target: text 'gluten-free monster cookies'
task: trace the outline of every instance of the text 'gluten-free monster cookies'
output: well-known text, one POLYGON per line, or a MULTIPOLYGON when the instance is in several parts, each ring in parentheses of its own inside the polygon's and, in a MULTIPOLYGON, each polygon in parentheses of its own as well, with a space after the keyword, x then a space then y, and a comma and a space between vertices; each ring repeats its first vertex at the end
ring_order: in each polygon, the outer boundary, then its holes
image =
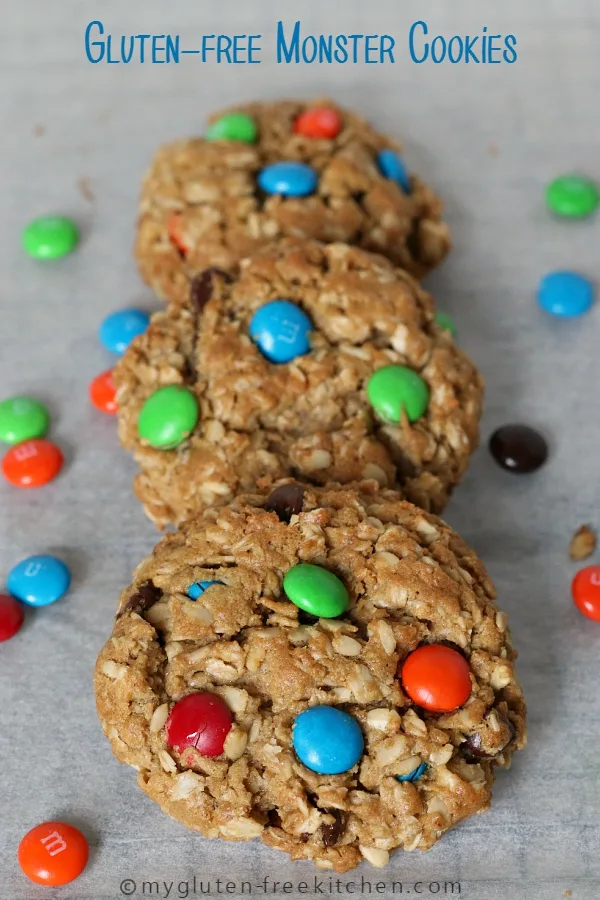
POLYGON ((163 299, 187 302, 190 280, 208 267, 227 267, 268 242, 288 236, 316 239, 326 242, 343 241, 381 254, 419 277, 442 261, 450 247, 449 229, 441 218, 442 203, 433 191, 408 169, 398 144, 373 130, 363 119, 329 101, 257 103, 214 114, 203 137, 177 141, 160 149, 145 179, 141 196, 136 253, 141 274, 163 299))
POLYGON ((257 838, 297 859, 312 860, 321 868, 344 872, 364 860, 383 867, 394 849, 427 849, 460 820, 489 808, 495 767, 508 767, 513 751, 525 745, 525 705, 514 671, 514 658, 506 617, 496 606, 494 588, 476 555, 446 524, 371 481, 356 487, 311 487, 286 480, 268 493, 254 492, 207 511, 165 537, 136 571, 134 581, 121 597, 113 633, 100 654, 94 675, 98 714, 117 759, 138 769, 138 785, 171 816, 208 837, 239 841, 257 838))
POLYGON ((131 344, 115 369, 120 439, 141 467, 134 487, 149 516, 160 526, 180 522, 205 506, 228 501, 239 489, 252 489, 288 475, 313 483, 348 482, 373 478, 385 487, 399 486, 409 500, 435 512, 441 511, 466 468, 477 441, 483 389, 480 374, 453 342, 450 332, 436 323, 434 302, 412 277, 382 257, 342 244, 327 245, 288 239, 264 248, 228 270, 210 268, 193 279, 187 304, 173 304, 153 317, 149 328, 131 344))

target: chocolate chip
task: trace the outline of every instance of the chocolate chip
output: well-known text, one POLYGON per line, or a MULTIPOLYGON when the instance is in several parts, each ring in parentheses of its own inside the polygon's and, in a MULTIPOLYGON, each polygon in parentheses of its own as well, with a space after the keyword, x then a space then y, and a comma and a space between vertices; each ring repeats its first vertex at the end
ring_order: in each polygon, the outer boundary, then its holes
POLYGON ((229 274, 225 271, 216 267, 212 267, 203 271, 193 278, 190 287, 190 302, 198 314, 202 312, 206 304, 211 298, 213 291, 212 276, 216 274, 222 275, 227 280, 231 280, 229 274))
POLYGON ((134 611, 138 613, 144 612, 156 603, 162 595, 162 591, 154 585, 151 580, 148 580, 141 584, 137 591, 132 594, 121 611, 117 614, 120 616, 129 611, 134 611))
POLYGON ((492 759, 504 750, 511 742, 514 738, 516 733, 514 726, 511 721, 503 716, 498 717, 508 730, 509 736, 505 743, 499 747, 492 753, 485 750, 482 745, 482 738, 480 733, 475 732, 467 737, 462 746, 466 756, 474 760, 485 759, 492 759))
POLYGON ((279 812, 275 809, 270 809, 267 814, 268 822, 269 826, 281 828, 282 822, 279 812))
POLYGON ((281 522, 289 523, 292 515, 298 514, 302 511, 305 488, 297 483, 291 483, 282 485, 274 490, 269 497, 264 508, 268 511, 276 513, 281 522))
POLYGON ((548 457, 548 445, 543 436, 529 426, 521 425, 505 425, 495 431, 492 435, 489 442, 489 450, 496 462, 503 468, 515 474, 524 474, 533 472, 540 468, 546 461, 548 457))
POLYGON ((298 620, 300 624, 305 625, 313 625, 319 622, 319 618, 303 610, 299 609, 298 612, 298 620))
POLYGON ((321 834, 324 846, 327 848, 335 845, 345 830, 345 815, 340 809, 325 809, 323 812, 334 817, 335 821, 331 824, 323 824, 321 827, 321 834))

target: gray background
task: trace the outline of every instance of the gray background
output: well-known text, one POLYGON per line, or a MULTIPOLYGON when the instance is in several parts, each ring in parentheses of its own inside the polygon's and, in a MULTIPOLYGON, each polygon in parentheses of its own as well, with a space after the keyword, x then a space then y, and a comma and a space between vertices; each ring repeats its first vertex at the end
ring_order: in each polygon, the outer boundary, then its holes
POLYGON ((566 557, 570 535, 583 521, 598 524, 598 308, 585 319, 563 323, 542 315, 533 299, 538 278, 550 269, 572 266, 598 279, 600 220, 570 224, 551 219, 542 202, 544 182, 563 171, 581 170, 599 178, 600 10, 593 0, 472 0, 399 0, 281 2, 88 0, 4 0, 0 22, 0 396, 26 392, 46 400, 53 414, 51 435, 66 449, 68 464, 57 482, 32 493, 0 485, 0 583, 14 563, 34 552, 57 552, 73 566, 74 587, 65 600, 30 616, 19 637, 0 646, 0 900, 118 898, 121 879, 148 880, 182 881, 191 876, 311 880, 315 870, 260 846, 205 841, 164 816, 135 786, 135 772, 115 763, 95 717, 91 678, 96 653, 108 635, 119 592, 157 536, 130 492, 134 466, 117 444, 114 420, 95 411, 87 401, 88 382, 112 362, 96 338, 103 316, 124 305, 157 305, 136 275, 131 250, 138 183, 158 143, 178 135, 202 132, 205 115, 213 107, 251 98, 327 94, 368 114, 377 125, 405 139, 408 162, 444 194, 457 249, 429 282, 442 308, 456 316, 462 344, 480 364, 489 383, 482 438, 504 421, 528 421, 544 430, 553 448, 550 463, 536 475, 518 480, 498 469, 483 446, 446 517, 481 554, 495 580, 520 652, 519 671, 529 704, 529 747, 497 781, 493 811, 464 823, 428 853, 396 854, 385 873, 364 865, 359 873, 373 882, 399 880, 412 892, 413 882, 460 881, 467 900, 551 900, 570 890, 577 900, 597 898, 600 881, 599 831, 600 713, 598 666, 600 627, 576 614, 568 590, 575 567, 566 557), (400 41, 396 66, 276 66, 266 51, 261 66, 203 66, 192 56, 178 66, 90 65, 84 57, 83 32, 89 20, 100 18, 112 34, 182 32, 189 46, 204 32, 263 32, 263 47, 270 47, 276 20, 289 8, 286 23, 301 18, 305 31, 390 32, 400 41), (81 825, 93 844, 92 864, 77 882, 56 892, 30 885, 19 872, 14 855, 20 838, 33 824, 60 817, 81 825), (520 59, 513 66, 416 65, 407 58, 406 33, 419 17, 427 20, 433 33, 514 32, 520 59), (83 239, 77 254, 54 265, 35 264, 20 249, 21 227, 34 216, 54 211, 72 215, 83 227, 83 239))

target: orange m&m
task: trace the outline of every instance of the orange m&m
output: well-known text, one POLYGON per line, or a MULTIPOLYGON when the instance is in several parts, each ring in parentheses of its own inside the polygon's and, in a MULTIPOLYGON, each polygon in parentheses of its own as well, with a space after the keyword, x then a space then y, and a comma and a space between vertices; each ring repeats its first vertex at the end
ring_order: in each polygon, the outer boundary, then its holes
POLYGON ((582 569, 575 576, 572 583, 572 594, 575 605, 582 614, 591 620, 600 622, 600 565, 593 565, 582 569))
POLYGON ((295 133, 306 137, 331 139, 337 136, 341 130, 342 126, 342 120, 340 114, 334 109, 327 107, 315 107, 306 110, 298 116, 294 124, 294 129, 295 133))
POLYGON ((402 666, 401 679, 404 690, 413 702, 431 712, 440 713, 450 712, 461 706, 468 700, 472 689, 469 666, 463 656, 455 650, 442 644, 423 645, 409 655, 402 666))
POLYGON ((178 213, 172 213, 169 218, 167 223, 168 233, 171 240, 182 254, 187 254, 190 249, 183 236, 181 230, 181 215, 178 213))
POLYGON ((116 389, 112 377, 112 370, 108 370, 95 377, 90 384, 89 389, 90 400, 95 407, 101 411, 112 415, 117 413, 118 408, 116 400, 116 389))
POLYGON ((87 840, 79 830, 68 824, 57 821, 49 821, 36 826, 23 837, 18 849, 18 861, 23 872, 33 882, 48 886, 60 886, 71 882, 83 872, 88 861, 89 849, 87 840))
POLYGON ((2 462, 2 473, 7 480, 15 486, 23 488, 39 487, 47 483, 57 476, 63 466, 63 455, 59 448, 50 441, 43 439, 33 439, 13 446, 6 454, 2 462))

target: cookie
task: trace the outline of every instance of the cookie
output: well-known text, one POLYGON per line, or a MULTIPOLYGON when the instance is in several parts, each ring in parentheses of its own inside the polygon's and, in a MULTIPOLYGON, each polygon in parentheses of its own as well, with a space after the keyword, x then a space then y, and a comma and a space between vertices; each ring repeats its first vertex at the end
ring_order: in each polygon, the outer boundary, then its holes
POLYGON ((252 104, 216 113, 205 137, 179 140, 160 148, 143 183, 135 254, 143 277, 162 298, 184 302, 188 295, 189 280, 209 266, 228 267, 232 262, 255 251, 259 246, 283 236, 311 238, 327 242, 343 241, 380 253, 420 277, 442 261, 450 246, 449 228, 441 218, 442 205, 437 195, 416 176, 407 174, 398 144, 373 130, 363 119, 327 100, 310 103, 294 101, 252 104), (324 110, 339 123, 333 129, 303 128, 300 123, 324 110))
POLYGON ((495 606, 495 590, 477 556, 445 523, 369 481, 356 488, 302 486, 289 481, 276 485, 273 493, 241 496, 228 505, 212 508, 164 538, 136 570, 133 584, 122 593, 113 632, 99 656, 94 678, 98 715, 116 758, 138 769, 138 784, 166 813, 208 837, 238 841, 257 838, 297 859, 313 860, 320 868, 344 872, 364 860, 383 867, 394 849, 427 849, 460 820, 489 808, 495 767, 508 767, 513 751, 525 745, 525 705, 517 680, 506 615, 495 606), (423 667, 422 656, 438 660, 423 667))
POLYGON ((228 271, 213 268, 198 275, 192 284, 190 301, 182 306, 175 304, 155 315, 147 332, 132 343, 115 370, 121 441, 132 451, 142 471, 135 484, 136 493, 157 525, 181 521, 203 506, 232 497, 236 492, 289 474, 319 484, 375 478, 382 486, 400 486, 408 499, 432 511, 441 511, 464 471, 477 443, 483 381, 472 363, 456 347, 448 331, 436 326, 433 300, 413 278, 382 257, 342 244, 325 245, 288 239, 265 248, 228 271), (166 397, 163 412, 157 411, 167 385, 187 391, 197 404, 197 417, 178 433, 179 445, 161 439, 172 423, 166 397), (146 413, 156 406, 155 429, 146 430, 146 413))

